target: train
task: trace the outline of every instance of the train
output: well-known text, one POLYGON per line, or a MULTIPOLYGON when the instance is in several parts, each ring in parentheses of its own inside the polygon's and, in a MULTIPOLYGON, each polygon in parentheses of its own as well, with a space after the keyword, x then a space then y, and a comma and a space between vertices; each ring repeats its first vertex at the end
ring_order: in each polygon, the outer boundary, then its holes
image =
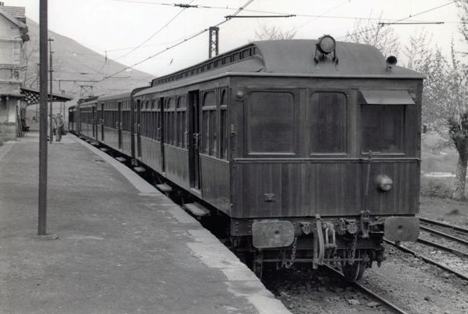
POLYGON ((397 65, 397 57, 391 56, 385 58, 377 48, 369 45, 337 41, 329 34, 316 39, 255 41, 176 72, 152 80, 149 85, 116 95, 93 97, 69 108, 69 130, 77 135, 111 150, 138 171, 151 171, 157 178, 155 185, 163 192, 184 195, 183 207, 199 219, 209 218, 222 225, 231 248, 241 256, 247 256, 253 271, 260 277, 266 264, 289 269, 298 263, 309 264, 314 270, 322 265, 338 266, 350 281, 359 280, 366 269, 385 261, 384 238, 394 242, 416 241, 419 233, 419 203, 421 148, 421 108, 424 75, 397 65))

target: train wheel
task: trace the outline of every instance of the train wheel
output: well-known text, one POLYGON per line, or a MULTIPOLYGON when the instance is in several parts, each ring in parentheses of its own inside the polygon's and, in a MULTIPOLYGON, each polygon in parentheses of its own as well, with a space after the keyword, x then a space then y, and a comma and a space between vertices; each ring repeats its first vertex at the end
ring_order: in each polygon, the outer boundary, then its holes
POLYGON ((364 272, 367 267, 365 262, 356 262, 351 265, 347 264, 341 267, 344 275, 347 280, 352 282, 359 281, 362 277, 364 272))

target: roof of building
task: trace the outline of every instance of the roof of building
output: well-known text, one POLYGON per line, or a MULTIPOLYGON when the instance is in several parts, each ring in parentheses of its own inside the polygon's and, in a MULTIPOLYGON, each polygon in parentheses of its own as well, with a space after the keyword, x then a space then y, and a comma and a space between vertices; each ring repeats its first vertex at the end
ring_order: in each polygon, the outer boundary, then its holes
POLYGON ((25 8, 26 7, 10 6, 0 6, 0 10, 1 9, 12 17, 13 17, 23 23, 26 23, 25 8))
POLYGON ((2 15, 12 23, 14 24, 25 33, 27 33, 26 19, 25 14, 25 8, 23 7, 16 7, 6 6, 0 5, 0 15, 2 15))
MULTIPOLYGON (((21 88, 21 94, 24 95, 24 100, 27 104, 28 105, 38 104, 40 100, 40 91, 32 89, 26 88, 21 88)), ((60 94, 53 94, 52 101, 55 102, 64 102, 69 101, 73 99, 73 97, 65 95, 60 94)))

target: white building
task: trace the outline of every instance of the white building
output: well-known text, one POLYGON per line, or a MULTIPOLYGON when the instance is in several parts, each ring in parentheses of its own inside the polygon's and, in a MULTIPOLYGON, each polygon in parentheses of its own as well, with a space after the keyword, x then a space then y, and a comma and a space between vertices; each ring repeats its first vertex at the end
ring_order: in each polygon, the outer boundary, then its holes
POLYGON ((18 134, 18 130, 21 130, 20 107, 22 97, 21 90, 21 86, 26 66, 24 44, 29 40, 28 29, 26 25, 25 8, 21 7, 4 6, 3 2, 0 2, 0 142, 8 140, 15 140, 18 134))

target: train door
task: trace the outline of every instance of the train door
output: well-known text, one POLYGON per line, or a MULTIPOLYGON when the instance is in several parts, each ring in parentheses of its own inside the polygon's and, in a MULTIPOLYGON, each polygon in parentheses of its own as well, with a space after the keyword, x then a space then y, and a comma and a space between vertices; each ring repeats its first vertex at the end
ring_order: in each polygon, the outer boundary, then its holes
POLYGON ((198 90, 194 91, 190 91, 189 94, 189 156, 189 162, 190 184, 193 189, 199 190, 201 189, 200 170, 200 120, 201 116, 200 111, 199 91, 198 90))
POLYGON ((121 149, 122 149, 122 103, 120 102, 118 102, 118 109, 116 126, 118 134, 118 148, 121 149))
POLYGON ((101 103, 100 106, 100 117, 99 121, 101 133, 101 141, 104 141, 105 138, 104 133, 105 135, 104 128, 104 103, 101 103))
POLYGON ((135 138, 136 152, 135 150, 136 156, 136 158, 140 158, 140 160, 142 155, 141 134, 141 101, 137 99, 135 110, 135 138))

